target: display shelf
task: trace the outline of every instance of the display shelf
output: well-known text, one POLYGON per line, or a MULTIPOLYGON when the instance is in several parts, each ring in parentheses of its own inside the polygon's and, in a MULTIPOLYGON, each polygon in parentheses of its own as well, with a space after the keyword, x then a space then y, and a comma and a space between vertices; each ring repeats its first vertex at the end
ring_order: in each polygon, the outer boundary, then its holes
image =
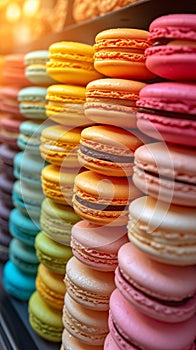
POLYGON ((152 20, 159 16, 171 13, 196 13, 196 0, 190 0, 184 1, 174 0, 170 1, 166 0, 141 0, 125 7, 107 14, 79 24, 70 23, 70 19, 64 31, 57 33, 50 33, 41 38, 24 46, 19 46, 15 48, 16 52, 21 52, 25 53, 33 50, 46 49, 54 42, 66 40, 83 42, 89 44, 94 44, 96 34, 101 31, 106 29, 119 27, 144 29, 148 30, 152 20))
POLYGON ((34 332, 29 323, 28 314, 28 303, 20 301, 8 295, 3 288, 2 279, 3 264, 0 264, 0 350, 21 350, 27 348, 33 350, 60 350, 60 343, 54 343, 47 341, 40 337, 34 332))

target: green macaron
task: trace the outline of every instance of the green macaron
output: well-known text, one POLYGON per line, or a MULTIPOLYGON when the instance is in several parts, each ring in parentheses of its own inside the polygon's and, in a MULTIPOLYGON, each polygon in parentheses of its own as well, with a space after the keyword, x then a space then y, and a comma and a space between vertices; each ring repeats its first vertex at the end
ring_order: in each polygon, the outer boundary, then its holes
POLYGON ((35 332, 45 339, 54 342, 60 342, 61 340, 63 328, 62 319, 62 312, 54 309, 44 302, 39 293, 36 290, 32 295, 29 301, 28 307, 29 315, 29 321, 31 326, 35 332))

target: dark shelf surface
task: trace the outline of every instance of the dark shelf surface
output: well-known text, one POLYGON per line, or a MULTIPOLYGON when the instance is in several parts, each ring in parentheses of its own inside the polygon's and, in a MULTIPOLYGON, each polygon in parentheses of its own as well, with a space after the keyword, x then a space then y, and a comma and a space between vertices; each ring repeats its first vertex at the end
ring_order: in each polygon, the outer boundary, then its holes
POLYGON ((32 50, 47 49, 53 43, 59 41, 77 41, 89 44, 94 44, 96 34, 105 29, 121 27, 128 28, 135 28, 148 30, 151 22, 156 18, 162 15, 173 13, 192 13, 196 14, 196 0, 179 1, 179 0, 141 0, 125 7, 107 14, 79 24, 69 24, 65 29, 65 30, 59 33, 50 33, 39 40, 30 43, 24 46, 16 47, 16 52, 28 52, 32 50))
POLYGON ((22 350, 27 349, 34 350, 60 350, 60 344, 47 341, 40 337, 34 332, 29 323, 28 314, 28 303, 20 301, 8 295, 4 289, 2 282, 3 264, 0 264, 0 350, 22 350))

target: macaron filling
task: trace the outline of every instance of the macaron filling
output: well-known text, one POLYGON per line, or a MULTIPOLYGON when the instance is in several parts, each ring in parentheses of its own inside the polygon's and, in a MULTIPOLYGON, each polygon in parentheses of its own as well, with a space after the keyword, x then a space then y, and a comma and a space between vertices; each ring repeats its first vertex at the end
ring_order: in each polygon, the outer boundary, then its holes
POLYGON ((119 211, 128 210, 128 205, 112 205, 102 204, 95 202, 91 202, 84 199, 80 197, 76 194, 75 196, 75 200, 82 205, 89 208, 97 210, 108 211, 119 211))
POLYGON ((145 107, 139 107, 138 109, 138 113, 146 113, 152 115, 157 115, 170 118, 182 119, 196 120, 196 115, 194 114, 184 114, 184 113, 168 111, 164 110, 156 109, 145 107))
POLYGON ((91 157, 98 159, 107 161, 117 163, 130 163, 134 161, 134 157, 124 156, 121 155, 121 156, 105 152, 99 151, 97 151, 88 147, 81 145, 80 147, 80 151, 84 154, 91 157))

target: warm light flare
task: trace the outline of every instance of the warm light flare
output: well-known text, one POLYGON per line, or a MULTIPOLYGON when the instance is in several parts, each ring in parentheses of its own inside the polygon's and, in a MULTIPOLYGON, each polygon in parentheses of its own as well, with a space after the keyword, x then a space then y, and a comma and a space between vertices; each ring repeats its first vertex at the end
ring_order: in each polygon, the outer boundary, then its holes
POLYGON ((21 15, 21 9, 18 3, 14 2, 12 2, 7 6, 6 13, 6 18, 9 23, 14 23, 18 21, 20 19, 21 15))
POLYGON ((24 16, 29 17, 33 17, 35 15, 39 8, 40 4, 40 0, 26 0, 24 3, 23 8, 23 12, 24 16))

